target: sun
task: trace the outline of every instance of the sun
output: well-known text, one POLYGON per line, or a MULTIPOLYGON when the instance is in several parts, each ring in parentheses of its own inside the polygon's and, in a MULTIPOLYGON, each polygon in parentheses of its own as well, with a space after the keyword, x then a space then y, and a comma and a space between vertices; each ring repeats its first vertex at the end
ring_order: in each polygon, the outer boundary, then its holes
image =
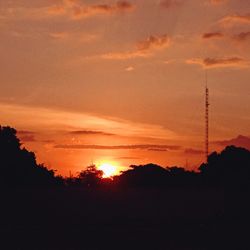
POLYGON ((103 163, 97 168, 102 171, 103 171, 103 176, 101 177, 105 178, 109 178, 117 174, 118 170, 117 172, 117 167, 109 163, 103 163))

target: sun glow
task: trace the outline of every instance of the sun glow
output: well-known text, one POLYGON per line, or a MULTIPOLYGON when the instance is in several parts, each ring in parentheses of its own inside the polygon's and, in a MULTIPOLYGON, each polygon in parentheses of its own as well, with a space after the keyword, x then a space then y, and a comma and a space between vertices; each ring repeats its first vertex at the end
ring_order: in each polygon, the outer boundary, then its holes
POLYGON ((117 167, 109 163, 102 163, 98 168, 98 169, 103 171, 103 178, 109 178, 117 174, 118 174, 118 172, 117 167))

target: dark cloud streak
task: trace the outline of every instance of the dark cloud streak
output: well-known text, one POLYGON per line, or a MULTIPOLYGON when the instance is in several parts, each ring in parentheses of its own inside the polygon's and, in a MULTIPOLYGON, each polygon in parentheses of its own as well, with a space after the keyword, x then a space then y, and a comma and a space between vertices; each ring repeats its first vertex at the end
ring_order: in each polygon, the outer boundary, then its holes
POLYGON ((114 159, 117 160, 138 160, 142 158, 137 157, 128 157, 124 156, 126 157, 118 157, 114 159))
POLYGON ((245 41, 249 39, 250 39, 250 31, 248 32, 242 32, 234 36, 235 39, 239 41, 245 41))
POLYGON ((73 145, 67 144, 65 145, 55 145, 55 148, 62 149, 88 149, 107 150, 135 150, 139 149, 144 150, 153 150, 151 149, 158 150, 178 150, 182 147, 174 145, 157 145, 147 144, 129 145, 118 145, 114 146, 100 145, 73 145))
POLYGON ((208 33, 204 33, 202 36, 203 39, 220 38, 222 38, 224 35, 220 32, 212 32, 208 33))
POLYGON ((197 64, 202 66, 205 68, 212 68, 229 67, 240 68, 249 66, 249 62, 244 59, 240 57, 226 57, 222 58, 208 58, 202 59, 198 58, 194 59, 190 59, 185 62, 188 64, 197 64))
POLYGON ((213 142, 213 143, 224 147, 225 146, 233 145, 242 147, 246 148, 250 150, 250 137, 241 135, 240 135, 235 138, 227 140, 217 141, 213 142))
POLYGON ((119 1, 114 4, 97 4, 89 5, 80 3, 82 2, 72 1, 66 1, 61 5, 55 5, 48 9, 48 14, 56 16, 60 15, 64 15, 68 16, 72 19, 79 19, 88 18, 93 16, 104 15, 109 15, 133 11, 135 9, 135 5, 134 5, 127 1, 119 1))
POLYGON ((167 149, 155 148, 149 148, 148 151, 162 152, 167 152, 168 150, 167 149))
POLYGON ((17 134, 22 135, 32 135, 36 134, 36 132, 24 130, 19 130, 18 129, 17 134))
POLYGON ((21 136, 20 139, 22 142, 35 142, 36 140, 34 136, 35 135, 23 135, 25 136, 21 136))
POLYGON ((202 150, 190 148, 187 148, 187 150, 186 148, 184 152, 187 154, 196 155, 204 154, 204 151, 202 150))
POLYGON ((170 44, 170 39, 168 35, 164 34, 162 35, 151 35, 147 38, 136 43, 136 47, 134 50, 122 52, 114 52, 101 55, 101 58, 105 59, 118 60, 124 60, 136 58, 144 58, 149 57, 153 55, 153 51, 158 50, 160 50, 169 46, 170 44))
POLYGON ((105 132, 101 131, 84 130, 78 130, 76 131, 70 131, 69 134, 74 135, 96 135, 111 136, 115 136, 115 134, 105 132))

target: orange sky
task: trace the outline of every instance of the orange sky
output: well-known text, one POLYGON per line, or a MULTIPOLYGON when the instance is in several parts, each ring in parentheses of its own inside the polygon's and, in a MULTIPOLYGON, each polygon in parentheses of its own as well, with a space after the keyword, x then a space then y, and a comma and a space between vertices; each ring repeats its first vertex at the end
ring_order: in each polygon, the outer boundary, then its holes
POLYGON ((77 172, 93 162, 97 164, 110 162, 122 168, 132 164, 139 164, 153 162, 164 166, 177 165, 194 168, 203 161, 204 119, 204 93, 205 71, 207 71, 211 98, 210 124, 211 150, 220 149, 231 143, 250 147, 250 107, 249 103, 250 89, 250 0, 144 0, 119 1, 109 0, 7 0, 0 2, 0 124, 16 127, 23 142, 27 148, 36 152, 39 161, 65 175, 77 172))

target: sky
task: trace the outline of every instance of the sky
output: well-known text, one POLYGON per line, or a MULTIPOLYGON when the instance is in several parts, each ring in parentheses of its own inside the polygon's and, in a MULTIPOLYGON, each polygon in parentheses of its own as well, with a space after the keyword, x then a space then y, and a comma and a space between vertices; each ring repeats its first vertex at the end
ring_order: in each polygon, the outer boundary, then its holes
POLYGON ((90 164, 110 163, 122 170, 132 164, 144 164, 152 162, 164 166, 183 166, 189 169, 196 169, 204 160, 204 111, 206 74, 210 95, 210 152, 223 149, 226 145, 233 144, 250 148, 250 0, 134 0, 126 1, 104 0, 0 0, 0 125, 16 127, 23 146, 36 153, 38 162, 45 165, 63 175, 76 174, 90 164))

